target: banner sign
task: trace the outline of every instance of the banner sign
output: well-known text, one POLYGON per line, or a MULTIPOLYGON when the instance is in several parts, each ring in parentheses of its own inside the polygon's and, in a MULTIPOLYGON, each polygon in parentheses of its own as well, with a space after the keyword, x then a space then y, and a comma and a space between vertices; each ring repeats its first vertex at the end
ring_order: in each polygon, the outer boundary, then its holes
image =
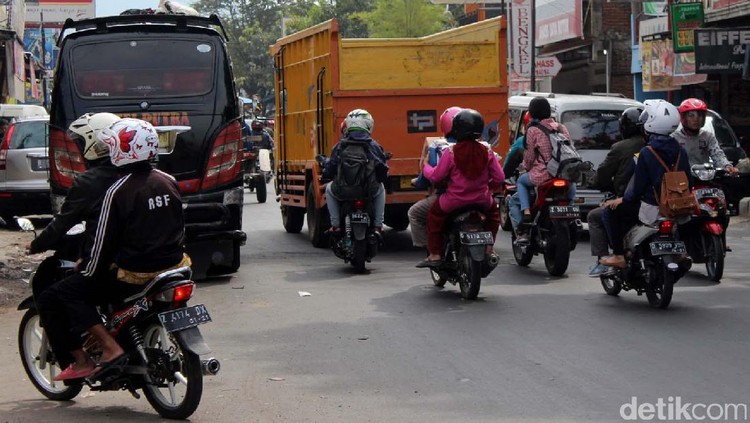
POLYGON ((750 44, 750 28, 707 28, 705 29, 695 29, 694 34, 696 73, 711 74, 742 74, 745 56, 745 46, 750 44))
POLYGON ((647 1, 643 3, 643 14, 650 16, 667 16, 667 1, 647 1))
POLYGON ((676 3, 671 5, 671 14, 674 49, 675 53, 684 53, 693 51, 693 30, 700 27, 704 21, 704 13, 702 3, 676 3))
POLYGON ((669 33, 663 33, 642 37, 641 44, 641 55, 642 73, 643 91, 647 92, 656 91, 667 91, 676 89, 673 83, 673 66, 674 55, 672 49, 672 44, 669 33))
POLYGON ((531 40, 530 36, 531 8, 531 0, 512 0, 511 6, 512 24, 510 24, 512 41, 512 52, 513 70, 520 76, 529 78, 531 73, 531 40))
POLYGON ((582 26, 582 0, 536 0, 536 47, 568 39, 583 37, 582 26))

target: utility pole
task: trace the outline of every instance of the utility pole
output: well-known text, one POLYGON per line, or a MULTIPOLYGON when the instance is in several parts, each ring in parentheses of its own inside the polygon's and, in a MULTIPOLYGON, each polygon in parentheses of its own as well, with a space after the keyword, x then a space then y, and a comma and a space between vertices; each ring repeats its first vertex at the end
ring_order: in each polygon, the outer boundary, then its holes
POLYGON ((42 103, 44 108, 48 110, 47 97, 48 88, 47 85, 47 77, 46 54, 46 40, 44 28, 44 24, 43 11, 40 10, 40 24, 41 46, 41 59, 43 71, 42 74, 42 80, 43 96, 42 103))

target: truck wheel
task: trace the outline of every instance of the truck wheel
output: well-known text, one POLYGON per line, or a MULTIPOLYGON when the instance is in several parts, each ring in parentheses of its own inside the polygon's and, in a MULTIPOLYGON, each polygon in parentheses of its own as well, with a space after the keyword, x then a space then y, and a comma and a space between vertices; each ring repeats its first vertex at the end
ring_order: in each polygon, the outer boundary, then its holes
POLYGON ((287 206, 281 206, 282 220, 283 225, 287 233, 299 233, 303 227, 304 221, 304 216, 305 210, 301 208, 297 207, 287 206))
POLYGON ((325 233, 325 231, 330 225, 330 217, 329 219, 327 208, 319 207, 316 203, 316 197, 314 191, 314 185, 310 183, 307 189, 307 222, 309 239, 314 247, 319 248, 329 247, 328 237, 325 233))

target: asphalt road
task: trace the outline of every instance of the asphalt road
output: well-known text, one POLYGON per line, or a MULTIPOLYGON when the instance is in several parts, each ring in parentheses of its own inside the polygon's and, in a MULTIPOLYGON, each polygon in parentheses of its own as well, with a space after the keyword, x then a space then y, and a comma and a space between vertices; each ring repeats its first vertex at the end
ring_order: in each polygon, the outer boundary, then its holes
MULTIPOLYGON (((605 295, 598 280, 585 277, 591 264, 588 241, 580 242, 565 278, 548 277, 541 258, 536 256, 528 269, 514 265, 506 232, 497 243, 502 263, 483 283, 478 301, 463 301, 453 285, 440 290, 433 287, 427 272, 413 267, 425 254, 411 246, 408 232, 386 234, 388 249, 369 264, 370 274, 356 275, 328 250, 312 248, 304 233, 295 235, 283 232, 277 203, 256 204, 254 195, 246 195, 245 223, 249 241, 242 251, 242 268, 237 275, 201 283, 192 304, 205 303, 214 321, 201 329, 223 366, 220 375, 206 379, 201 405, 191 419, 195 422, 416 422, 621 421, 621 409, 628 415, 633 396, 638 404, 677 401, 708 404, 750 404, 747 388, 750 377, 747 354, 750 349, 750 283, 747 278, 750 253, 750 222, 730 225, 729 242, 735 251, 729 253, 724 281, 717 285, 707 280, 702 265, 677 284, 671 307, 665 311, 650 308, 645 298, 628 291, 616 298, 605 295), (311 295, 302 298, 297 292, 308 291, 311 295)), ((0 422, 41 422, 160 421, 144 399, 136 400, 125 392, 91 393, 85 390, 74 402, 59 403, 43 400, 26 378, 17 355, 16 330, 22 314, 10 310, 0 314, 0 422)))

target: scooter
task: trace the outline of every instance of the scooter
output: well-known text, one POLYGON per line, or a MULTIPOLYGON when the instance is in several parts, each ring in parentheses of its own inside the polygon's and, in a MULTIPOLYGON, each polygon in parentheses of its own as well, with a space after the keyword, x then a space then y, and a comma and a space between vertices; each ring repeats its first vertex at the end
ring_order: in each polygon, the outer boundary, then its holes
POLYGON ((253 149, 244 152, 243 157, 245 163, 245 167, 243 179, 244 184, 251 192, 255 191, 258 203, 265 203, 267 199, 267 184, 272 180, 272 171, 270 155, 270 150, 261 148, 254 147, 253 149))
POLYGON ((378 253, 380 241, 374 230, 374 212, 371 199, 362 198, 349 201, 341 201, 341 227, 339 232, 340 236, 329 236, 330 246, 336 256, 351 264, 357 273, 365 273, 366 262, 370 262, 378 253))

